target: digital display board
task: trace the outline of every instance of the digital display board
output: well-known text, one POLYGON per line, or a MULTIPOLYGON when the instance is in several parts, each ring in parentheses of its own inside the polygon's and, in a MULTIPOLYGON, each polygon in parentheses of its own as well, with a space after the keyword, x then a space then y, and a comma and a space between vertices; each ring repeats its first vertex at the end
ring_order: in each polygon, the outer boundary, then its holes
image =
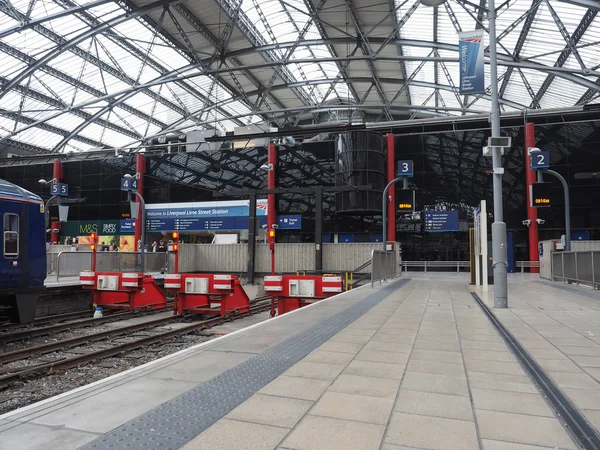
POLYGON ((396 196, 398 211, 403 212, 410 212, 414 211, 414 190, 404 189, 397 192, 397 198, 396 196))
POLYGON ((458 211, 425 211, 425 225, 424 232, 450 232, 459 231, 459 222, 458 211))
POLYGON ((530 202, 532 207, 548 207, 552 206, 551 201, 551 183, 535 183, 530 186, 530 202))

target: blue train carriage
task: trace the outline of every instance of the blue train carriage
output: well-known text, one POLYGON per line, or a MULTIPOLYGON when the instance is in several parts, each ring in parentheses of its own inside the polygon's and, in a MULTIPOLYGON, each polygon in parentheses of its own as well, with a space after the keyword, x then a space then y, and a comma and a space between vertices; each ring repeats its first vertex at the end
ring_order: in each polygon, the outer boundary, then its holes
POLYGON ((0 260, 0 316, 7 316, 12 322, 27 323, 34 320, 37 302, 39 295, 44 288, 44 282, 46 275, 46 239, 44 204, 40 197, 16 185, 0 179, 0 218, 2 222, 2 253, 0 260))

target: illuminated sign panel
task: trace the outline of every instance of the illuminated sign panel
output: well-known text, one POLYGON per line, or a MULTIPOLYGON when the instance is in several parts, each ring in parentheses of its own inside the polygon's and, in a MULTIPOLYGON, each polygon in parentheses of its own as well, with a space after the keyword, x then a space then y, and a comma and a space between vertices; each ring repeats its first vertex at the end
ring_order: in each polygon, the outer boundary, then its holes
POLYGON ((403 212, 410 212, 414 211, 414 190, 404 189, 398 191, 397 201, 398 207, 398 211, 403 212))
POLYGON ((551 187, 551 183, 535 183, 530 186, 530 202, 532 207, 548 207, 552 206, 550 189, 551 187))

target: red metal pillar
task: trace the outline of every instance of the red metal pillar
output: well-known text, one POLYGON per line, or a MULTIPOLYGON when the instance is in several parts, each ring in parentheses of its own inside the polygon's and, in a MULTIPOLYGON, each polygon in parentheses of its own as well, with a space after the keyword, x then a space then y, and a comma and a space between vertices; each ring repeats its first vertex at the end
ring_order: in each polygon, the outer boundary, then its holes
MULTIPOLYGON (((146 169, 145 159, 143 154, 139 153, 136 156, 136 173, 139 174, 138 185, 137 191, 143 196, 143 184, 144 176, 146 169)), ((134 245, 135 251, 140 251, 139 242, 141 238, 142 232, 142 227, 146 225, 142 221, 142 212, 138 209, 138 217, 135 221, 134 236, 134 245)))
MULTIPOLYGON (((277 150, 275 144, 271 143, 268 146, 268 163, 270 166, 270 170, 268 171, 267 186, 268 189, 276 189, 277 150)), ((275 223, 276 225, 276 203, 275 194, 267 194, 268 203, 267 208, 267 230, 272 230, 275 223)), ((271 251, 271 273, 275 274, 275 237, 273 237, 271 251)))
MULTIPOLYGON (((277 157, 276 148, 275 144, 272 143, 268 145, 268 163, 272 168, 268 171, 267 186, 268 189, 276 189, 276 177, 277 157)), ((268 229, 272 229, 272 225, 276 223, 275 194, 268 194, 267 221, 268 229)))
MULTIPOLYGON (((396 213, 395 186, 391 186, 389 193, 391 200, 388 204, 387 217, 387 241, 396 241, 396 213)), ((389 182, 396 178, 395 171, 395 164, 394 135, 390 133, 391 134, 387 134, 387 182, 389 182)))
MULTIPOLYGON (((530 197, 530 185, 536 182, 536 173, 534 170, 530 170, 530 160, 528 150, 531 147, 535 147, 535 140, 534 123, 526 123, 525 128, 525 144, 524 148, 525 154, 526 191, 527 211, 527 217, 530 222, 528 229, 529 239, 529 261, 539 261, 538 242, 537 208, 531 206, 530 197)), ((539 268, 533 267, 529 270, 533 273, 539 273, 539 268)))
MULTIPOLYGON (((63 178, 63 169, 62 164, 60 160, 56 159, 53 165, 53 178, 55 179, 55 183, 61 183, 63 178)), ((59 240, 59 235, 61 227, 61 222, 57 221, 51 223, 51 244, 58 244, 59 240)))

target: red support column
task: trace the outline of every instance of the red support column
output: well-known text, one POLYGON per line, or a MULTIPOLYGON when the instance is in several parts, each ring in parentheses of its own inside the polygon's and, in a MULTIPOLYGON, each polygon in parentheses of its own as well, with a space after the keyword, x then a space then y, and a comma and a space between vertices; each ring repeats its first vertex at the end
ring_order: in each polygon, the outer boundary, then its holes
MULTIPOLYGON (((268 189, 276 189, 276 179, 277 155, 276 148, 275 144, 272 143, 268 145, 268 162, 272 167, 272 169, 268 171, 267 186, 268 189)), ((276 222, 275 194, 268 194, 267 221, 268 229, 272 229, 272 225, 277 223, 276 222)))
MULTIPOLYGON (((56 159, 53 165, 53 177, 56 183, 61 183, 63 178, 63 169, 62 164, 60 160, 56 159)), ((57 221, 51 223, 51 244, 57 245, 59 241, 59 235, 61 227, 61 222, 57 221), (56 232, 53 230, 57 230, 56 232)))
MULTIPOLYGON (((535 142, 534 123, 526 123, 525 128, 525 144, 524 148, 525 154, 526 191, 527 213, 527 217, 530 222, 528 229, 529 239, 529 261, 539 261, 538 242, 537 208, 531 206, 530 195, 530 185, 536 182, 536 173, 534 170, 530 170, 530 160, 528 150, 531 147, 535 147, 535 142)), ((539 268, 533 267, 529 270, 533 273, 539 273, 539 268)))
MULTIPOLYGON (((271 167, 268 172, 267 187, 269 189, 276 189, 277 150, 275 144, 271 143, 268 146, 268 163, 271 167)), ((268 203, 267 208, 267 230, 273 229, 273 225, 276 224, 276 205, 275 194, 267 194, 268 203)), ((275 237, 269 239, 271 250, 271 273, 275 274, 275 237)))
MULTIPOLYGON (((392 200, 388 203, 387 210, 387 241, 396 241, 396 209, 395 190, 395 186, 392 186, 389 191, 389 196, 392 200)), ((389 182, 396 178, 395 171, 395 162, 394 135, 390 133, 391 134, 387 134, 387 182, 389 182)))
MULTIPOLYGON (((145 159, 143 154, 139 153, 136 156, 136 173, 140 174, 138 181, 138 187, 137 191, 143 196, 143 184, 144 176, 146 169, 145 159)), ((134 247, 136 251, 140 251, 139 242, 141 238, 142 232, 142 227, 146 225, 141 221, 142 212, 138 210, 138 217, 135 221, 134 236, 134 247)), ((141 208, 141 204, 139 207, 141 208)))

